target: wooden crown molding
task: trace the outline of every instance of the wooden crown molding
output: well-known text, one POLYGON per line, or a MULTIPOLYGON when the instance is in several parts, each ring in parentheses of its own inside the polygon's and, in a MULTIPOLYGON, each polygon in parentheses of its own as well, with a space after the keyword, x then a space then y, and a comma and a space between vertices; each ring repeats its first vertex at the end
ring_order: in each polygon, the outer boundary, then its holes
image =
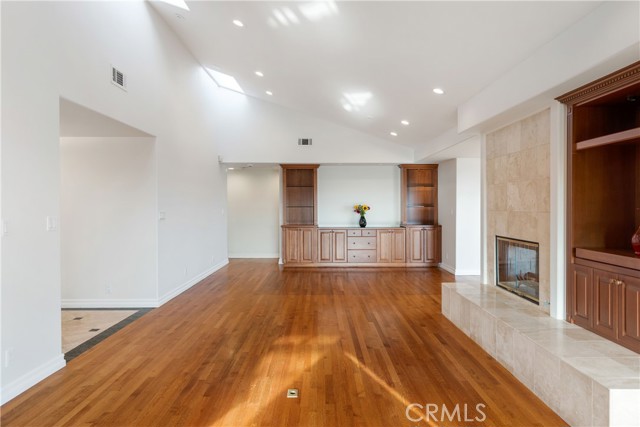
POLYGON ((599 97, 601 95, 626 86, 640 82, 640 60, 626 67, 567 93, 561 96, 556 98, 556 100, 565 104, 572 105, 588 100, 599 97))

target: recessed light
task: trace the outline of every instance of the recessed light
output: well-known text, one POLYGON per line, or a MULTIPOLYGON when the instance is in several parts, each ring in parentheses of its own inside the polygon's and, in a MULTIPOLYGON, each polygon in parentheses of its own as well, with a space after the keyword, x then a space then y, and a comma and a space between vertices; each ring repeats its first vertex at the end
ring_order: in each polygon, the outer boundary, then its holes
POLYGON ((401 124, 406 126, 410 124, 409 121, 405 120, 403 120, 402 119, 401 124))
POLYGON ((350 112, 353 111, 353 106, 351 104, 345 103, 344 105, 343 103, 343 107, 346 111, 350 112))
POLYGON ((244 25, 242 21, 236 19, 232 21, 234 25, 235 25, 239 27, 243 27, 244 25))
POLYGON ((228 170, 233 170, 236 168, 230 167, 229 166, 228 170))
POLYGON ((262 77, 265 75, 260 71, 255 71, 255 75, 260 76, 258 77, 262 77))
POLYGON ((439 94, 440 95, 445 93, 443 89, 439 88, 434 88, 433 91, 435 94, 439 94))
POLYGON ((264 92, 266 93, 266 94, 270 96, 271 96, 274 94, 270 91, 268 90, 264 92))
POLYGON ((396 132, 392 131, 391 133, 390 131, 390 135, 396 137, 394 136, 398 136, 398 134, 396 132))

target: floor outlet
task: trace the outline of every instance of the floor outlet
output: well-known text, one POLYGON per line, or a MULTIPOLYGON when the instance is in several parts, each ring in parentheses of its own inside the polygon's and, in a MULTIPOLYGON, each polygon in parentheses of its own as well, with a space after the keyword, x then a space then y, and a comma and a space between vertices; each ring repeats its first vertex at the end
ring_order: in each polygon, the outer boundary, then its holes
POLYGON ((287 394, 287 398, 298 398, 299 396, 299 390, 297 389, 288 389, 287 394))

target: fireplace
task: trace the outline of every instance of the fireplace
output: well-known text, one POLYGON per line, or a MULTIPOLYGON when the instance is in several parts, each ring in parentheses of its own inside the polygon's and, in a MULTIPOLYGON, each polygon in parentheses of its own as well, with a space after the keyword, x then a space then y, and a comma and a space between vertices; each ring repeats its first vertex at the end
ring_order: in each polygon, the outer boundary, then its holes
POLYGON ((501 287, 520 296, 539 305, 539 245, 538 243, 496 236, 496 284, 501 287))

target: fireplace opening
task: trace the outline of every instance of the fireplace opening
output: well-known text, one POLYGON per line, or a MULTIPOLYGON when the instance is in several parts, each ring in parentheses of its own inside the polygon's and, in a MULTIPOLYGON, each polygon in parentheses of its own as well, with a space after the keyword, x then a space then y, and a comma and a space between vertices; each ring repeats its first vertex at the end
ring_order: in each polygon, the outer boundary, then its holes
POLYGON ((538 243, 496 236, 496 284, 501 287, 539 305, 539 245, 538 243))

